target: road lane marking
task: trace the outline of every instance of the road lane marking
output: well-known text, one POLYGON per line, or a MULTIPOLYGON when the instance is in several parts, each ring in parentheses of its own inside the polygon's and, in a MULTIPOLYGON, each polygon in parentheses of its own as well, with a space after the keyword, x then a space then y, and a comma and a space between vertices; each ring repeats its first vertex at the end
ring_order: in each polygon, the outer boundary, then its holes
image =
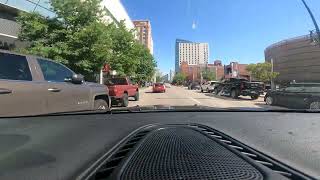
POLYGON ((201 104, 201 102, 191 97, 188 98, 199 104, 201 104))

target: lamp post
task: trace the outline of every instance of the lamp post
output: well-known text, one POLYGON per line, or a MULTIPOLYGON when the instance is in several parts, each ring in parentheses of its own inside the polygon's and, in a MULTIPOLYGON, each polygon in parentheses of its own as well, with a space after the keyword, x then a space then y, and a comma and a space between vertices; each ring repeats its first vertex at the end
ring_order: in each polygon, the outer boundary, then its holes
MULTIPOLYGON (((273 90, 277 89, 275 87, 274 80, 272 77, 271 82, 271 89, 273 90)), ((271 62, 271 71, 272 75, 274 72, 274 67, 273 63, 274 61, 272 57, 271 62)))
POLYGON ((315 27, 317 38, 318 45, 320 46, 320 30, 318 25, 316 21, 312 12, 309 7, 305 1, 306 0, 302 0, 302 1, 308 12, 312 20, 315 27))

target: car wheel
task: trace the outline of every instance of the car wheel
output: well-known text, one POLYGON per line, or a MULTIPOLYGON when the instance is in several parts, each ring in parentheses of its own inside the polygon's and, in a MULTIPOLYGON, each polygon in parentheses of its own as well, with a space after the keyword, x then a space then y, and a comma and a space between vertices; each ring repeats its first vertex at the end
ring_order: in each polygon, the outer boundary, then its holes
POLYGON ((318 101, 313 101, 315 102, 311 102, 309 106, 309 109, 312 110, 320 110, 320 102, 318 101))
POLYGON ((110 110, 108 104, 105 100, 101 99, 96 99, 94 102, 94 110, 103 111, 108 111, 110 110))
POLYGON ((259 98, 259 95, 252 95, 251 98, 253 100, 255 100, 259 98))
POLYGON ((201 87, 201 93, 203 93, 203 89, 201 87))
POLYGON ((127 92, 126 94, 125 92, 121 100, 121 102, 122 107, 127 107, 129 103, 128 96, 127 92))
POLYGON ((266 97, 266 104, 269 105, 274 105, 274 100, 271 96, 267 96, 269 97, 266 97))
POLYGON ((137 91, 134 97, 135 102, 136 101, 139 101, 139 91, 137 91))
POLYGON ((231 96, 233 99, 237 99, 238 98, 237 93, 235 89, 234 88, 231 92, 231 96))

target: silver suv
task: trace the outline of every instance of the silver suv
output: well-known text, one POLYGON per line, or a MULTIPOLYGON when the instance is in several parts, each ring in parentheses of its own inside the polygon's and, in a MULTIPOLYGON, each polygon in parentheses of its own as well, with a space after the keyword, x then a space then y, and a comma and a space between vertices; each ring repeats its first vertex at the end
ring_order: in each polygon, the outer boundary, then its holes
POLYGON ((208 81, 204 83, 201 85, 201 92, 206 92, 210 93, 214 91, 215 87, 218 82, 219 81, 208 81))
POLYGON ((8 51, 4 51, 0 50, 0 117, 9 116, 25 116, 67 112, 72 112, 92 110, 108 110, 111 105, 107 87, 106 86, 94 83, 84 82, 83 76, 76 74, 71 70, 63 65, 48 59, 34 56, 16 54, 8 51))

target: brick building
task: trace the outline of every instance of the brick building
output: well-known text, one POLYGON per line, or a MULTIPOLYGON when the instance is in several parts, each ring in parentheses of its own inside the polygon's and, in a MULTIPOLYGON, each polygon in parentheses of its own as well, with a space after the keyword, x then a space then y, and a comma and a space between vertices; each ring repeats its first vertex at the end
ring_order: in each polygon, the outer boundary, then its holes
POLYGON ((233 78, 243 78, 249 80, 250 80, 250 75, 248 71, 246 70, 247 64, 240 64, 237 62, 232 62, 228 65, 225 65, 225 74, 224 78, 226 79, 233 78))
POLYGON ((216 75, 216 80, 220 80, 223 79, 224 75, 224 66, 220 65, 222 64, 217 64, 197 65, 188 65, 188 63, 186 62, 182 62, 180 68, 180 72, 181 72, 187 76, 187 80, 190 81, 196 81, 200 82, 201 80, 201 72, 205 70, 211 71, 215 73, 216 75))
POLYGON ((265 53, 265 61, 271 63, 272 59, 274 71, 279 73, 279 76, 274 80, 278 84, 286 84, 294 80, 297 82, 320 82, 320 50, 319 46, 315 46, 310 38, 310 35, 301 36, 284 40, 274 44, 266 48, 265 53))
POLYGON ((147 47, 152 55, 153 55, 153 45, 152 32, 151 25, 150 21, 146 20, 134 20, 133 23, 137 31, 138 40, 139 42, 147 47))
MULTIPOLYGON (((215 69, 216 75, 216 79, 219 80, 223 79, 225 74, 225 70, 223 65, 222 64, 221 60, 215 60, 213 66, 215 69)), ((207 64, 210 65, 212 64, 207 64)))
POLYGON ((210 71, 215 72, 216 76, 216 80, 220 81, 220 80, 224 79, 235 78, 241 78, 249 80, 251 80, 249 72, 246 70, 247 64, 240 64, 237 62, 232 62, 228 65, 223 66, 220 60, 216 60, 213 64, 201 65, 190 65, 189 66, 187 62, 182 62, 180 68, 180 72, 181 72, 186 75, 187 75, 187 80, 190 81, 201 81, 201 72, 205 70, 206 69, 210 71))

